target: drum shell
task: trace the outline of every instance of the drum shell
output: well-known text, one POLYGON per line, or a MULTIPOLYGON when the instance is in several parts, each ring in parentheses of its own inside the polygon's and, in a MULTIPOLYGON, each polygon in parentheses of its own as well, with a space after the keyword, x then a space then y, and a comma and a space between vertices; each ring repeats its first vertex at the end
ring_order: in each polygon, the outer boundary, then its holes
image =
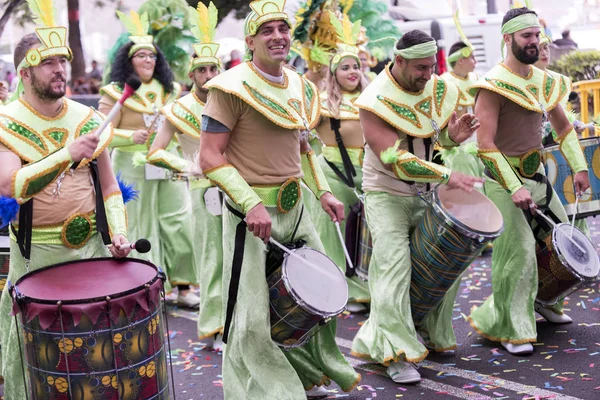
POLYGON ((5 288, 7 282, 9 269, 10 255, 9 238, 7 233, 0 232, 0 296, 5 288))
POLYGON ((356 263, 356 270, 359 277, 364 280, 368 280, 369 269, 373 246, 372 237, 367 223, 365 206, 362 204, 360 218, 358 226, 359 231, 358 238, 358 247, 356 263))
POLYGON ((502 229, 496 232, 477 232, 466 227, 447 213, 441 205, 436 191, 433 201, 426 209, 423 217, 411 235, 410 246, 411 261, 412 265, 410 295, 412 317, 415 325, 419 326, 428 312, 440 303, 448 289, 490 242, 501 234, 502 229))
MULTIPOLYGON (((142 287, 136 290, 145 299, 146 308, 137 303, 127 312, 122 308, 116 317, 109 312, 109 305, 121 298, 120 294, 112 295, 109 302, 91 302, 81 301, 81 305, 100 311, 98 316, 85 311, 76 325, 70 314, 57 310, 56 319, 48 326, 42 323, 40 315, 29 319, 27 304, 37 300, 25 298, 18 324, 30 382, 31 398, 55 400, 62 399, 80 400, 97 399, 168 399, 168 381, 164 340, 165 333, 162 321, 162 303, 159 298, 150 296, 149 288, 159 284, 162 291, 162 281, 148 282, 148 288, 142 287)), ((76 305, 78 301, 68 301, 69 305, 76 305)))

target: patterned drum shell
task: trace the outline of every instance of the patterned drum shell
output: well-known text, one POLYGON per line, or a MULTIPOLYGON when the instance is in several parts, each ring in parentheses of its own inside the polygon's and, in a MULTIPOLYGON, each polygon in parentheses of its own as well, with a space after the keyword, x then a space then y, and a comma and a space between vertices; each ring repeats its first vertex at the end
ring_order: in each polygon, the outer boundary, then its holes
POLYGON ((10 239, 7 232, 0 231, 0 295, 2 294, 8 278, 9 265, 10 255, 10 239))
POLYGON ((161 298, 163 283, 155 266, 143 260, 102 258, 59 264, 37 270, 22 277, 13 288, 13 313, 20 313, 19 331, 25 351, 25 361, 28 372, 32 399, 77 400, 165 399, 169 398, 161 298))
POLYGON ((373 245, 372 239, 366 218, 366 213, 364 207, 361 202, 361 213, 358 227, 359 231, 358 240, 358 248, 356 264, 356 271, 358 276, 365 281, 368 280, 368 274, 373 245))
MULTIPOLYGON (((565 209, 569 218, 576 212, 575 207, 575 202, 576 198, 574 193, 573 176, 572 170, 560 150, 558 145, 553 145, 542 150, 542 157, 546 171, 547 178, 552 185, 565 209)), ((583 218, 600 214, 600 137, 593 137, 580 140, 589 170, 590 190, 579 199, 577 214, 577 218, 583 218)))
POLYGON ((438 185, 433 193, 433 199, 413 233, 410 242, 410 249, 412 265, 410 296, 412 316, 415 325, 419 326, 426 314, 440 302, 449 288, 460 275, 482 251, 488 243, 499 236, 503 229, 503 220, 500 212, 493 202, 476 190, 470 193, 459 190, 453 190, 444 185, 438 185))

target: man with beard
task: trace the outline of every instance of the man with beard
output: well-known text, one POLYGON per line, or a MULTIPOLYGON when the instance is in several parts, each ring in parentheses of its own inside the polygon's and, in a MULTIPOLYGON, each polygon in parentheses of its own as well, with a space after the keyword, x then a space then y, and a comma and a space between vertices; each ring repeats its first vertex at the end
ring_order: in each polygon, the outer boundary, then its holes
POLYGON ((223 267, 224 293, 227 303, 224 337, 227 344, 223 357, 223 378, 225 399, 300 400, 310 396, 327 397, 327 392, 322 386, 334 381, 345 391, 351 391, 361 378, 343 357, 335 342, 336 318, 321 327, 306 344, 283 353, 272 339, 269 318, 269 288, 265 277, 267 253, 265 244, 272 235, 278 241, 291 242, 304 239, 309 247, 323 252, 323 247, 312 223, 303 208, 300 177, 319 199, 323 208, 335 222, 343 219, 343 204, 333 197, 317 160, 308 143, 308 131, 316 125, 319 115, 318 93, 314 85, 295 72, 283 66, 290 49, 290 21, 284 10, 286 0, 259 0, 249 3, 252 9, 245 22, 246 40, 250 61, 239 65, 210 80, 205 86, 209 89, 208 100, 203 112, 200 157, 201 166, 206 176, 227 194, 223 215, 223 267), (247 229, 254 235, 246 235, 247 229))
MULTIPOLYGON (((492 259, 492 295, 470 315, 471 324, 478 333, 493 341, 499 341, 512 354, 532 353, 537 336, 534 308, 545 316, 552 312, 535 304, 538 285, 538 276, 535 247, 536 241, 530 222, 538 207, 547 209, 563 222, 568 221, 565 211, 546 178, 540 155, 542 144, 541 126, 548 117, 557 134, 557 141, 574 174, 575 191, 580 194, 589 187, 587 166, 574 129, 560 104, 563 97, 568 95, 567 85, 563 77, 551 75, 532 66, 539 58, 540 26, 536 13, 524 7, 510 10, 504 17, 502 26, 503 40, 508 47, 506 59, 495 67, 470 89, 476 97, 475 113, 482 124, 478 132, 479 155, 486 168, 486 175, 491 178, 486 181, 485 192, 501 211, 504 221, 504 233, 495 241, 492 259)), ((555 316, 563 323, 572 322, 569 317, 561 313, 555 316)))
MULTIPOLYGON (((1 109, 0 117, 0 195, 5 197, 3 205, 9 201, 20 206, 18 217, 2 212, 3 224, 11 223, 10 262, 8 281, 15 282, 25 274, 46 266, 75 260, 110 256, 125 257, 130 251, 117 249, 122 244, 127 243, 125 210, 119 186, 113 172, 106 148, 113 136, 112 127, 105 129, 99 137, 94 133, 104 117, 91 108, 65 98, 67 62, 72 58, 67 43, 66 27, 54 26, 54 15, 41 15, 36 2, 32 1, 30 7, 44 27, 37 27, 36 33, 24 36, 15 48, 14 61, 20 83, 17 90, 18 98, 1 109), (71 169, 74 163, 79 163, 76 169, 71 169), (109 251, 106 246, 112 243, 109 251)), ((12 301, 8 291, 3 291, 0 303, 0 329, 2 342, 3 374, 5 381, 4 393, 7 399, 25 399, 23 368, 15 318, 10 316, 12 301)))
POLYGON ((179 173, 187 173, 194 212, 194 235, 196 255, 196 272, 198 281, 201 287, 200 310, 198 321, 198 333, 200 339, 208 339, 209 345, 219 352, 222 348, 222 334, 223 330, 222 313, 222 224, 220 195, 217 188, 207 178, 199 179, 194 177, 190 165, 194 164, 200 141, 200 121, 209 90, 202 88, 209 80, 219 74, 221 67, 220 61, 216 54, 220 45, 213 42, 217 19, 217 10, 212 1, 208 8, 199 1, 192 31, 199 42, 193 45, 194 53, 191 59, 188 76, 194 84, 192 91, 187 95, 163 107, 161 112, 167 119, 160 129, 147 156, 148 163, 179 173), (173 139, 176 133, 185 159, 165 150, 173 139), (214 26, 207 25, 201 21, 214 21, 214 26))

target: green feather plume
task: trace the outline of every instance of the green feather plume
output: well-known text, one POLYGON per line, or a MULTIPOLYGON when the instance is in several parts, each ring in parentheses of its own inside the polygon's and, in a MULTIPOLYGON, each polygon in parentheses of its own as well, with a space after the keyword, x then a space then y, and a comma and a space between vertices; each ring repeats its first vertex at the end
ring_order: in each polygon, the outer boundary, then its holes
POLYGON ((392 164, 397 162, 399 154, 399 149, 401 141, 397 140, 393 146, 381 152, 380 158, 383 163, 386 164, 392 164))

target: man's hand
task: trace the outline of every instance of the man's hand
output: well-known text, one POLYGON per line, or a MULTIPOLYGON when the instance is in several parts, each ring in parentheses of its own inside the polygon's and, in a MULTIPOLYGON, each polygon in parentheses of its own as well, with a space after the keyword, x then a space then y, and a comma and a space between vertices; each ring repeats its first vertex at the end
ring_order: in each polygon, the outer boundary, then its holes
POLYGON ((480 127, 481 126, 477 117, 473 114, 466 113, 459 119, 454 111, 448 124, 448 132, 450 137, 454 142, 459 144, 471 137, 480 127))
POLYGON ((343 221, 345 217, 344 212, 344 204, 334 197, 331 193, 327 192, 321 196, 320 201, 323 209, 330 217, 333 222, 339 222, 343 221))
POLYGON ((270 217, 265 207, 262 203, 259 203, 248 212, 246 218, 246 223, 250 232, 251 232, 256 236, 263 240, 266 244, 269 240, 271 233, 272 222, 270 217))
POLYGON ((459 189, 463 190, 467 192, 471 192, 477 183, 483 184, 485 178, 479 178, 471 176, 455 171, 453 171, 450 176, 450 178, 448 181, 447 186, 452 189, 459 189))
POLYGON ((512 196, 512 200, 516 207, 525 210, 530 210, 533 215, 537 207, 534 202, 529 191, 524 187, 522 187, 518 190, 512 196))
POLYGON ((122 245, 129 244, 129 243, 126 237, 122 235, 115 235, 112 240, 112 246, 109 247, 109 250, 112 256, 116 258, 124 258, 129 254, 132 249, 128 247, 124 249, 118 249, 122 245))
POLYGON ((577 173, 576 173, 574 177, 574 181, 575 191, 577 195, 582 195, 590 186, 589 180, 588 171, 581 171, 577 173))
POLYGON ((147 130, 143 129, 139 129, 133 132, 132 139, 135 144, 145 144, 149 136, 149 132, 147 130))
POLYGON ((97 147, 99 142, 99 138, 96 134, 92 132, 78 138, 72 143, 68 146, 68 150, 70 154, 73 161, 78 162, 84 159, 84 158, 91 159, 97 147))

